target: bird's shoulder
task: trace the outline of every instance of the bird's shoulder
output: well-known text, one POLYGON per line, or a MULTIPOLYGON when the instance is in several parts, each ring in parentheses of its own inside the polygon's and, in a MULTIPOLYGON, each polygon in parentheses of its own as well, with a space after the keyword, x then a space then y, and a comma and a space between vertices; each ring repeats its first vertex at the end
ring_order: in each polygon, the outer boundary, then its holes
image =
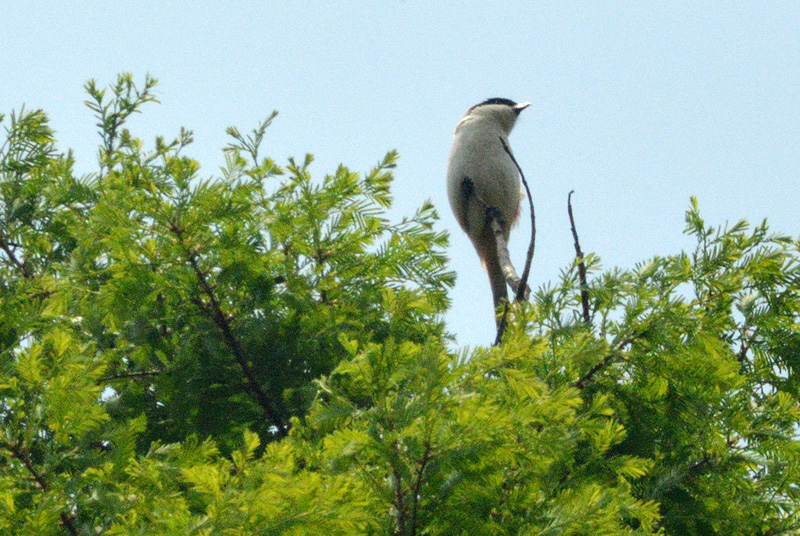
POLYGON ((507 134, 498 125, 491 121, 487 121, 483 119, 467 116, 460 121, 457 126, 454 134, 457 141, 467 142, 472 141, 478 143, 484 143, 489 140, 496 141, 498 136, 507 140, 507 134))

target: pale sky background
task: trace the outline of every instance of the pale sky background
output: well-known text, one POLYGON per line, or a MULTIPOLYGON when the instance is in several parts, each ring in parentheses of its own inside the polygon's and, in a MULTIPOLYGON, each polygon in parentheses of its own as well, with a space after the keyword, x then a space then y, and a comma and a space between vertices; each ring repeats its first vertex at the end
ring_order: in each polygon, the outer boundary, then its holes
MULTIPOLYGON (((604 267, 629 267, 654 255, 677 253, 693 244, 682 232, 690 195, 696 195, 707 223, 769 220, 773 230, 800 236, 800 2, 435 2, 410 0, 318 2, 86 1, 0 1, 0 112, 41 107, 50 115, 61 149, 74 149, 79 173, 96 170, 96 121, 85 106, 83 84, 92 77, 105 87, 121 72, 131 71, 140 82, 148 72, 159 79, 159 105, 150 105, 129 126, 151 145, 154 135, 175 136, 182 125, 194 131, 196 143, 186 152, 201 162, 203 176, 218 175, 227 125, 247 132, 276 108, 280 113, 267 135, 263 151, 282 163, 290 156, 316 155, 312 170, 319 179, 341 164, 365 172, 393 148, 401 154, 394 185, 394 219, 409 215, 429 197, 441 214, 440 227, 452 232, 450 255, 458 278, 447 323, 461 345, 490 344, 494 337, 490 288, 473 250, 450 213, 443 180, 454 127, 467 107, 493 96, 534 103, 522 116, 509 140, 534 192, 537 221, 537 242, 531 282, 534 287, 555 279, 574 254, 566 210, 567 193, 574 188, 574 207, 583 249, 602 256, 604 267)), ((527 208, 511 243, 512 257, 521 270, 529 236, 527 208)))

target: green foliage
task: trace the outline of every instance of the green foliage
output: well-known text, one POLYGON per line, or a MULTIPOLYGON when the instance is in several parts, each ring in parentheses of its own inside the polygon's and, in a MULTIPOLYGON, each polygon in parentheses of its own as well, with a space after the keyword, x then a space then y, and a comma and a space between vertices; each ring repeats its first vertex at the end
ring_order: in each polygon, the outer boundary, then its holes
POLYGON ((695 251, 646 261, 632 270, 602 271, 597 256, 587 255, 591 323, 583 320, 577 262, 523 305, 512 307, 504 342, 496 347, 453 354, 442 319, 454 277, 445 264, 446 234, 435 229, 436 213, 429 203, 398 223, 387 220, 395 152, 362 175, 343 167, 321 179, 312 179, 312 156, 282 165, 260 153, 275 113, 246 135, 232 126, 221 177, 201 177, 199 163, 185 155, 193 136, 183 129, 171 142, 157 137, 152 150, 128 131, 125 121, 153 98, 154 79, 147 77, 141 90, 124 74, 107 91, 86 85, 100 131, 99 172, 75 178, 72 155, 59 152, 44 112, 11 113, 0 155, 0 500, 0 534, 212 534, 577 535, 670 534, 771 535, 800 533, 800 456, 797 427, 800 416, 800 275, 798 241, 741 222, 727 229, 705 225, 694 199, 687 215, 687 233, 698 239, 695 251))

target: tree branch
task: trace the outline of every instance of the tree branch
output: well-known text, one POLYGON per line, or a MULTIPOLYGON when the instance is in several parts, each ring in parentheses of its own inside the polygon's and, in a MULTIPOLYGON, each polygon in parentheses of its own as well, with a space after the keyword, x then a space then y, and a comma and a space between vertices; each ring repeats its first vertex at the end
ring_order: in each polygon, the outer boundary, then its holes
MULTIPOLYGON (((505 277, 515 294, 515 301, 528 300, 530 295, 530 288, 527 283, 534 253, 536 236, 535 211, 532 199, 532 195, 523 171, 503 138, 499 137, 504 150, 509 156, 519 172, 529 203, 531 223, 531 238, 527 252, 525 265, 521 277, 517 276, 511 263, 506 241, 499 224, 494 218, 489 221, 494 234, 501 266, 505 277), (505 257, 501 257, 501 252, 505 257)), ((508 302, 506 302, 498 327, 494 345, 499 345, 507 324, 507 317, 509 309, 508 302)))
POLYGON ((635 337, 630 338, 627 338, 620 342, 615 349, 600 362, 596 364, 583 376, 572 385, 579 389, 583 389, 593 378, 596 374, 616 361, 624 358, 620 353, 625 347, 633 343, 635 337))
POLYGON ((162 372, 158 371, 136 371, 134 372, 129 372, 106 376, 97 379, 96 384, 100 384, 105 382, 110 381, 121 379, 146 377, 159 375, 162 372))
POLYGON ((209 283, 204 272, 199 268, 196 251, 187 247, 183 238, 183 231, 176 223, 169 228, 175 235, 182 249, 197 278, 200 288, 208 300, 208 305, 199 300, 195 302, 201 312, 209 317, 217 327, 245 377, 244 386, 256 399, 268 418, 277 429, 279 438, 285 436, 288 432, 288 428, 285 422, 281 419, 280 414, 272 400, 259 383, 255 374, 248 362, 240 342, 233 333, 228 316, 222 311, 213 289, 209 283))
POLYGON ((571 197, 575 190, 571 190, 568 195, 568 213, 570 221, 572 234, 574 239, 574 245, 578 262, 578 268, 582 308, 583 320, 587 326, 591 326, 591 319, 589 301, 587 277, 587 271, 576 228, 573 213, 571 202, 571 197))
MULTIPOLYGON (((406 516, 404 498, 402 490, 402 476, 394 467, 392 468, 393 490, 395 497, 395 509, 397 510, 396 525, 396 534, 403 536, 406 536, 406 516)), ((397 441, 395 440, 392 444, 393 451, 397 452, 397 441)), ((397 457, 399 460, 399 455, 397 457)))
POLYGON ((423 476, 427 466, 431 458, 431 445, 427 440, 425 443, 425 449, 416 472, 416 477, 413 489, 413 498, 411 517, 411 534, 415 536, 417 532, 417 522, 421 488, 423 480, 423 476))
POLYGON ((605 357, 602 361, 596 364, 582 377, 573 385, 579 389, 584 389, 587 383, 589 383, 597 373, 611 364, 616 360, 623 357, 617 353, 611 353, 605 357))
POLYGON ((11 263, 21 271, 24 278, 29 279, 33 276, 26 262, 20 260, 16 255, 14 249, 17 245, 7 240, 4 233, 0 232, 0 248, 6 255, 11 263))
MULTIPOLYGON (((44 475, 38 472, 29 458, 21 449, 18 445, 13 445, 9 443, 3 443, 3 447, 11 453, 13 457, 20 461, 33 478, 40 490, 45 493, 49 493, 51 489, 44 478, 44 475)), ((72 521, 72 517, 63 510, 60 514, 61 523, 72 536, 77 536, 78 532, 72 521)))
POLYGON ((515 157, 514 157, 504 139, 499 137, 505 151, 513 161, 520 175, 522 183, 525 189, 529 203, 531 226, 531 238, 526 257, 526 262, 522 274, 520 284, 516 290, 515 301, 527 300, 529 296, 530 290, 527 284, 535 248, 536 234, 535 212, 530 189, 523 172, 515 157))

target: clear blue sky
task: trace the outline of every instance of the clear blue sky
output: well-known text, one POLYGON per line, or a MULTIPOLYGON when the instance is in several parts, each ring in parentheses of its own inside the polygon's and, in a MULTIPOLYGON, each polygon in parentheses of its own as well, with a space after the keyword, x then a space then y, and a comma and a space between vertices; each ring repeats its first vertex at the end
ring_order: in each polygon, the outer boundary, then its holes
MULTIPOLYGON (((281 112, 267 136, 266 151, 279 161, 310 152, 317 157, 312 170, 320 177, 341 163, 365 172, 392 148, 402 155, 396 174, 394 218, 401 218, 430 197, 442 216, 440 226, 452 232, 450 255, 458 278, 447 323, 462 345, 489 344, 493 338, 490 289, 474 252, 449 211, 443 179, 453 128, 467 107, 491 96, 531 102, 510 138, 514 151, 531 184, 536 203, 538 239, 532 277, 534 287, 554 279, 574 254, 566 211, 567 192, 575 189, 574 205, 583 248, 601 255, 605 267, 629 267, 653 255, 675 253, 692 244, 682 233, 690 195, 697 195, 706 221, 722 224, 744 218, 756 223, 767 217, 774 230, 800 236, 800 2, 427 2, 407 0, 345 2, 45 2, 5 2, 0 13, 0 113, 25 106, 48 111, 63 149, 74 148, 80 172, 96 169, 96 129, 81 86, 92 77, 104 86, 124 71, 158 77, 160 105, 152 105, 130 125, 136 134, 150 142, 156 134, 175 135, 182 125, 195 131, 196 144, 187 152, 201 162, 205 176, 217 174, 227 125, 248 130, 275 108, 281 112)), ((521 266, 529 237, 526 212, 511 244, 512 256, 521 266)))

